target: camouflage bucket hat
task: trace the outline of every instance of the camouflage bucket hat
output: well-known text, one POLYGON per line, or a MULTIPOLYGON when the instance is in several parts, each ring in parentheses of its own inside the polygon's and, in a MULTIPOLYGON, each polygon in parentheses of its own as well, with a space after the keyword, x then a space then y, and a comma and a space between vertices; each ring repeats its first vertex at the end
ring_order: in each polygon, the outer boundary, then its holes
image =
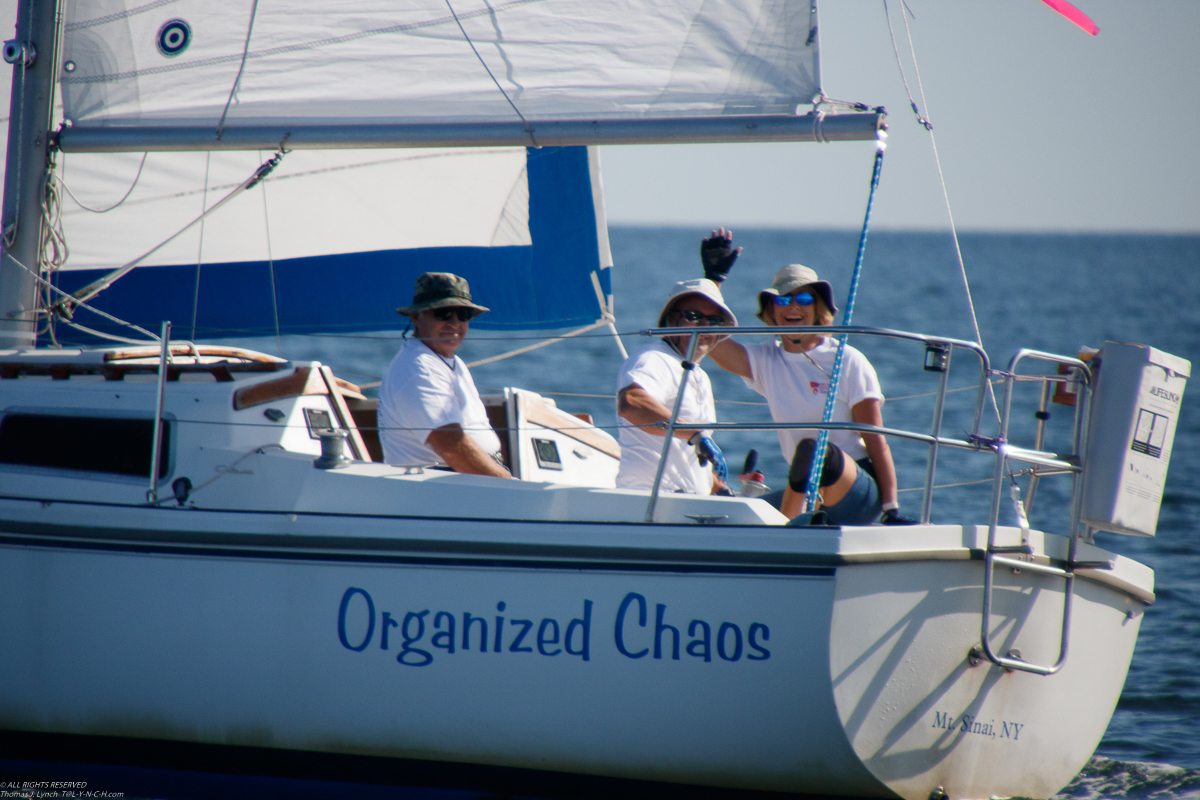
POLYGON ((428 272, 421 275, 416 279, 415 292, 412 304, 397 309, 397 313, 406 316, 426 310, 448 307, 467 307, 475 312, 474 316, 489 311, 486 307, 473 303, 467 281, 462 277, 449 273, 428 272))

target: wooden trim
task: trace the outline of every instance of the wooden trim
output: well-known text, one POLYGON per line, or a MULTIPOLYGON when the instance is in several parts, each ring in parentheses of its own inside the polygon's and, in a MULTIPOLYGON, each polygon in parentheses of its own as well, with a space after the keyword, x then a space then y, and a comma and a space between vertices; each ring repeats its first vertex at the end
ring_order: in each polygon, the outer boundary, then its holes
POLYGON ((311 367, 299 367, 294 370, 293 374, 274 380, 251 385, 238 390, 234 393, 233 406, 235 410, 240 410, 276 400, 299 396, 329 394, 321 375, 315 375, 311 367))
MULTIPOLYGON (((22 375, 35 376, 49 376, 55 380, 66 380, 76 375, 103 375, 108 381, 120 381, 130 374, 157 374, 159 370, 159 361, 150 362, 126 363, 54 363, 31 361, 11 361, 0 363, 0 379, 16 379, 22 375)), ((233 372, 273 372, 277 370, 276 363, 260 362, 238 362, 221 361, 205 363, 167 364, 168 381, 177 381, 182 373, 210 374, 219 382, 233 382, 233 372)))
MULTIPOLYGON (((235 392, 233 401, 234 409, 239 410, 276 400, 300 396, 329 394, 329 389, 321 374, 314 375, 312 367, 297 367, 291 375, 245 387, 235 392)), ((332 382, 339 388, 341 396, 361 400, 366 399, 358 390, 356 385, 334 377, 332 382)), ((106 369, 123 369, 120 365, 113 367, 106 367, 106 369)), ((221 366, 227 367, 232 366, 226 362, 222 362, 221 366)))
POLYGON ((366 461, 372 461, 371 457, 359 432, 353 416, 350 412, 338 381, 333 374, 331 368, 327 366, 320 366, 319 371, 327 388, 335 411, 342 425, 348 432, 352 452, 357 460, 366 461))
POLYGON ((557 431, 616 459, 620 459, 620 446, 609 438, 598 435, 594 426, 588 425, 569 413, 548 405, 539 397, 536 403, 529 394, 521 393, 520 398, 520 418, 522 422, 537 425, 557 431))
MULTIPOLYGON (((287 360, 255 351, 234 347, 203 345, 196 346, 179 344, 170 346, 171 356, 195 356, 197 351, 201 357, 218 357, 235 358, 252 362, 280 364, 287 364, 287 360)), ((103 359, 107 362, 143 358, 158 358, 161 352, 160 346, 146 346, 106 352, 103 359)))

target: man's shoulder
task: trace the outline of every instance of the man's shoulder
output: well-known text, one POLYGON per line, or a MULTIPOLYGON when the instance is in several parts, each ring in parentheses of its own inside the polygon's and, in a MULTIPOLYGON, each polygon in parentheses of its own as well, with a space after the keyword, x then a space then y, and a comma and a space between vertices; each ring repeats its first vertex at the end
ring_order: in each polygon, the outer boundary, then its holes
POLYGON ((623 368, 627 369, 636 365, 654 362, 678 363, 681 359, 664 343, 660 341, 647 343, 632 352, 623 363, 623 368))
POLYGON ((466 370, 465 365, 456 360, 453 368, 421 342, 414 340, 407 340, 393 359, 384 378, 384 390, 401 391, 406 388, 427 381, 441 382, 449 380, 456 368, 466 370))

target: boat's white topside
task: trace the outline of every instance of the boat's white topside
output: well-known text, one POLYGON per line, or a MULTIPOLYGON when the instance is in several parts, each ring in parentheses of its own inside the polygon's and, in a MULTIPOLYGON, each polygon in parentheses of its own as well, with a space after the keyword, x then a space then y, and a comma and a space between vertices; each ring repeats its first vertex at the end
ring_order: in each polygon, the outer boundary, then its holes
POLYGON ((527 436, 556 437, 561 454, 597 465, 601 485, 537 480, 509 480, 361 460, 326 470, 312 418, 352 422, 346 401, 358 394, 319 365, 178 353, 166 384, 167 460, 150 498, 148 476, 103 467, 111 451, 93 447, 86 463, 73 460, 75 441, 54 433, 57 417, 83 419, 124 452, 107 419, 139 421, 134 461, 146 464, 158 390, 156 358, 143 352, 0 353, 0 632, 20 652, 38 654, 0 669, 0 726, 16 730, 153 738, 479 763, 733 787, 925 799, 941 792, 955 800, 993 792, 1049 795, 1071 778, 1098 743, 1124 680, 1144 605, 1154 601, 1154 572, 1134 560, 1042 531, 987 525, 795 527, 762 499, 664 494, 646 522, 650 492, 610 488, 614 444, 599 430, 555 431, 555 410, 530 393, 503 395, 521 449, 527 436), (1070 597, 1074 655, 1056 677, 1008 671, 977 655, 987 553, 1005 555, 994 567, 987 641, 1011 657, 1052 664, 1060 647, 1064 601, 1070 597), (537 626, 536 650, 520 648, 515 625, 537 626), (67 650, 86 641, 89 662, 82 668, 67 650), (60 452, 44 453, 29 430, 42 431, 60 452), (1040 764, 1027 776, 1012 760, 1040 764), (18 609, 39 608, 36 626, 18 609))

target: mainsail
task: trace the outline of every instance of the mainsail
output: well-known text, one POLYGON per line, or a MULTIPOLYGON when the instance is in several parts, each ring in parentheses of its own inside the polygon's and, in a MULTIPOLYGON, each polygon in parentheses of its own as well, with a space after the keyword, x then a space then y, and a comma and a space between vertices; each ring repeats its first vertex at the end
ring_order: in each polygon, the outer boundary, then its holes
MULTIPOLYGON (((479 328, 539 330, 578 328, 611 322, 610 261, 595 144, 619 142, 874 139, 883 115, 801 113, 822 98, 816 0, 670 0, 357 0, 352 5, 313 0, 77 0, 64 4, 59 70, 58 179, 70 191, 63 201, 62 229, 71 256, 53 270, 53 283, 69 293, 102 284, 122 266, 138 265, 99 293, 81 291, 90 306, 153 330, 163 318, 198 338, 388 328, 420 271, 447 270, 463 274, 492 313, 479 320, 479 328), (274 153, 287 153, 275 173, 198 223, 187 226, 274 153)), ((78 306, 72 322, 114 334, 113 324, 78 306)), ((21 0, 30 15, 51 12, 57 0, 21 0)), ((13 228, 26 262, 31 230, 13 228)), ((27 307, 16 301, 9 319, 30 319, 27 307)), ((8 203, 6 222, 31 223, 8 203)))
POLYGON ((75 126, 203 126, 234 125, 427 121, 511 121, 519 114, 529 120, 697 116, 730 113, 792 113, 819 93, 815 4, 790 0, 669 0, 358 0, 349 4, 322 0, 79 0, 68 3, 63 43, 62 87, 65 117, 75 126))

